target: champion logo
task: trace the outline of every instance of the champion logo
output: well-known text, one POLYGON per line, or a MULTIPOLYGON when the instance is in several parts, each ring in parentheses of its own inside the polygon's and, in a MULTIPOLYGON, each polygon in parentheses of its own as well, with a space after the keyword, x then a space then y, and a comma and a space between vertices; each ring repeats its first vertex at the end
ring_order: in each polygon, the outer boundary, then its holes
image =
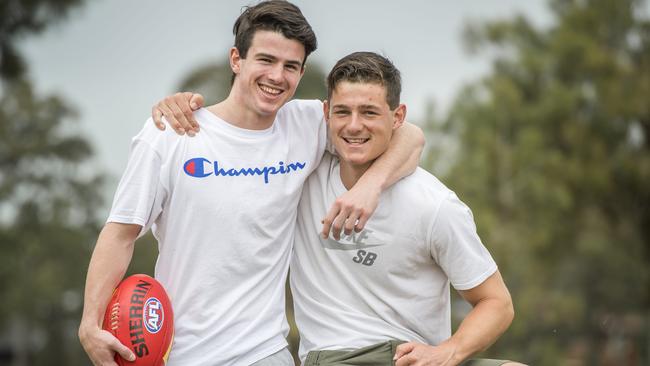
POLYGON ((193 177, 200 178, 209 176, 212 172, 205 173, 204 169, 205 163, 210 163, 210 161, 204 158, 194 158, 185 162, 184 169, 185 173, 193 177))
POLYGON ((183 166, 184 172, 189 176, 197 178, 204 178, 214 174, 215 177, 222 176, 229 176, 233 177, 244 176, 263 176, 265 185, 269 183, 269 175, 288 174, 305 168, 307 162, 302 162, 288 163, 280 162, 275 166, 269 166, 246 168, 231 168, 227 169, 219 166, 219 161, 211 161, 202 157, 198 157, 187 160, 183 166))
POLYGON ((143 308, 143 322, 146 328, 150 333, 154 334, 158 332, 162 327, 164 319, 164 310, 161 302, 155 297, 150 297, 146 302, 143 308))

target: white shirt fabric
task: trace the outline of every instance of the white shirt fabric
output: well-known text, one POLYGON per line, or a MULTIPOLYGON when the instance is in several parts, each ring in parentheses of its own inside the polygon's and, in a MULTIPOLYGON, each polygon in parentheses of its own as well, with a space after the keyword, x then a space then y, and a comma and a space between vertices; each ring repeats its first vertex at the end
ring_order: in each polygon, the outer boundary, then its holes
POLYGON ((326 154, 317 170, 311 175, 304 187, 299 208, 296 236, 290 274, 296 321, 301 339, 299 355, 303 361, 309 351, 355 349, 392 339, 438 344, 451 336, 450 301, 450 283, 458 290, 475 288, 496 271, 497 266, 479 239, 470 209, 450 190, 432 175, 419 168, 411 175, 401 180, 381 194, 378 207, 362 232, 347 237, 343 236, 338 242, 331 238, 325 240, 320 237, 322 211, 328 209, 335 198, 346 191, 340 177, 338 158, 326 154))
POLYGON ((320 162, 326 145, 326 126, 323 120, 322 104, 318 101, 291 101, 281 108, 272 126, 266 130, 256 131, 236 128, 203 108, 194 114, 201 127, 201 132, 194 137, 179 136, 169 128, 161 133, 149 119, 143 129, 133 140, 128 165, 117 190, 108 222, 143 225, 142 234, 151 227, 160 247, 154 275, 163 285, 170 296, 175 317, 175 336, 168 366, 186 365, 247 365, 285 348, 288 329, 285 314, 285 282, 294 235, 297 207, 304 181, 320 162))

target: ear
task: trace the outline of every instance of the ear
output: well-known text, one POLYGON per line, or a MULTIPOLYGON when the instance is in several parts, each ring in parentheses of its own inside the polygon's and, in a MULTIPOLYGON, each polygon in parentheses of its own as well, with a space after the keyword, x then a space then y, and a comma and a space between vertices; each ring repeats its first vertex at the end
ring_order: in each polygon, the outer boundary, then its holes
POLYGON ((403 125, 404 121, 405 121, 407 109, 405 104, 401 104, 394 110, 393 115, 393 130, 395 130, 403 125))
POLYGON ((328 100, 324 100, 323 103, 323 109, 324 117, 326 121, 326 123, 329 123, 330 113, 329 108, 329 104, 328 100))
POLYGON ((242 59, 241 60, 240 54, 237 48, 233 46, 230 50, 229 58, 230 66, 234 74, 239 74, 241 66, 240 64, 242 59))

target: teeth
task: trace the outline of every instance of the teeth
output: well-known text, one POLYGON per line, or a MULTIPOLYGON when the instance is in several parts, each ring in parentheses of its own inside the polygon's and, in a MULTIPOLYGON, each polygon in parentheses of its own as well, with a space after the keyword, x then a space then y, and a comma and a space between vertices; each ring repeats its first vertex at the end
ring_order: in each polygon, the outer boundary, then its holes
POLYGON ((282 90, 270 87, 264 85, 260 85, 260 88, 265 92, 270 94, 277 95, 281 93, 282 91, 282 90))
POLYGON ((358 143, 360 144, 365 142, 369 139, 365 138, 343 138, 349 143, 358 143))

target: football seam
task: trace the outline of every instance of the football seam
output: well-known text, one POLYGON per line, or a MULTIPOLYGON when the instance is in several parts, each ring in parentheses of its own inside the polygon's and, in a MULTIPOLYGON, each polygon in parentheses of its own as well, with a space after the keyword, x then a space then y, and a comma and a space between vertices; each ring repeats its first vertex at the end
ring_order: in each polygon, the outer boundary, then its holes
POLYGON ((111 313, 110 322, 111 330, 116 331, 118 330, 120 320, 119 315, 120 317, 120 306, 119 302, 117 302, 112 306, 111 313))

